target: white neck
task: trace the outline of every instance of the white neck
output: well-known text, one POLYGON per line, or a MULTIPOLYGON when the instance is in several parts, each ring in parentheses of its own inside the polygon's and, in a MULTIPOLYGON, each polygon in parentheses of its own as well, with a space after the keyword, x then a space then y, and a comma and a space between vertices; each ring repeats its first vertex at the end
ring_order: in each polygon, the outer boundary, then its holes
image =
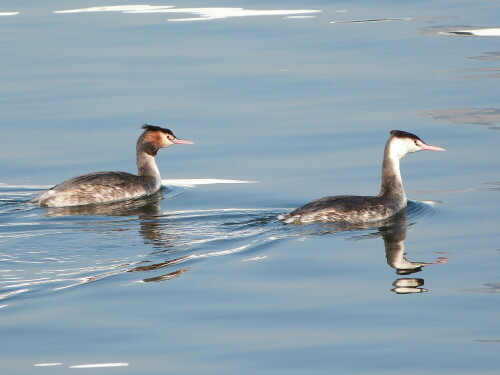
POLYGON ((381 190, 378 196, 389 197, 406 202, 406 197, 403 186, 400 170, 400 159, 406 154, 406 150, 403 150, 399 142, 394 142, 394 139, 390 139, 387 143, 384 152, 384 156, 382 168, 382 173, 381 190))
POLYGON ((156 164, 154 156, 148 154, 142 150, 137 150, 137 160, 138 176, 148 176, 160 178, 160 173, 156 164))

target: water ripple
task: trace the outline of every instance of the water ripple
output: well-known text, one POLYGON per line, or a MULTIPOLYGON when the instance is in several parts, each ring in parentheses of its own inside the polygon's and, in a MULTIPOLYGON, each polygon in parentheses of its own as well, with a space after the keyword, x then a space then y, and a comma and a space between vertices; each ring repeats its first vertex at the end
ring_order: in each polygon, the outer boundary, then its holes
MULTIPOLYGON (((40 297, 46 294, 78 287, 110 281, 125 286, 170 280, 179 277, 193 267, 207 264, 206 259, 232 256, 241 261, 264 261, 272 250, 283 245, 289 240, 306 239, 312 236, 331 234, 343 235, 348 239, 364 239, 378 235, 373 230, 384 223, 362 227, 352 227, 329 225, 315 225, 307 226, 285 225, 276 219, 280 213, 290 211, 293 207, 230 208, 163 211, 160 203, 184 193, 187 188, 173 187, 146 198, 107 205, 51 209, 33 207, 27 202, 32 191, 27 188, 0 192, 0 210, 3 214, 0 224, 0 240, 5 246, 0 255, 0 300, 5 303, 3 307, 27 296, 40 297)), ((435 212, 432 204, 411 201, 403 215, 411 224, 427 219, 435 212)))

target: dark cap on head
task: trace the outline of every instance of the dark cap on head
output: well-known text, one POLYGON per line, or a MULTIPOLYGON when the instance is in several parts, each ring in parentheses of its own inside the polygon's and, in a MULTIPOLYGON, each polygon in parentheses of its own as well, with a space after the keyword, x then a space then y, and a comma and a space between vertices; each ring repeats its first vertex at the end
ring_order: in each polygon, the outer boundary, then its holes
POLYGON ((416 139, 421 140, 417 135, 407 132, 399 130, 391 130, 390 133, 393 137, 401 138, 405 138, 416 139))
POLYGON ((141 128, 147 131, 159 131, 167 134, 174 135, 171 130, 157 126, 152 125, 144 124, 141 128))

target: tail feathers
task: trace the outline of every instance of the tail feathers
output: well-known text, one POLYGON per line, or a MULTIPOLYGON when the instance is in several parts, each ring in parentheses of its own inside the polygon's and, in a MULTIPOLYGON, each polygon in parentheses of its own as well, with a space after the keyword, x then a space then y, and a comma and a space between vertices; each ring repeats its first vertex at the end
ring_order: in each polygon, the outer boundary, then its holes
POLYGON ((52 190, 51 191, 50 189, 45 191, 33 198, 30 202, 39 206, 46 206, 47 204, 47 200, 54 194, 52 190))
POLYGON ((296 217, 291 215, 292 214, 288 213, 286 214, 282 214, 277 217, 279 219, 277 220, 283 221, 283 222, 288 224, 291 223, 298 223, 300 222, 299 218, 296 217))

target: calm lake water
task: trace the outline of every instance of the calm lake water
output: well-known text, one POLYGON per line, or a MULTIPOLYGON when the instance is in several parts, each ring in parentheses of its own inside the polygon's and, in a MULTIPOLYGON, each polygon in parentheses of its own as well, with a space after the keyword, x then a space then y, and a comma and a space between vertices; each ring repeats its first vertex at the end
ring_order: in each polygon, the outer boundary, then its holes
POLYGON ((0 209, 0 366, 3 374, 276 374, 498 374, 500 345, 499 201, 500 57, 499 8, 497 2, 459 1, 381 2, 291 1, 151 2, 141 6, 119 1, 27 1, 0 5, 1 74, 0 209), (448 149, 443 153, 425 152, 409 155, 401 163, 409 204, 405 212, 377 227, 341 228, 330 225, 283 226, 275 217, 315 198, 337 194, 378 194, 382 151, 391 128, 414 132, 428 143, 448 149), (45 209, 27 203, 37 192, 73 176, 99 170, 135 171, 135 143, 144 122, 171 128, 178 137, 195 141, 194 146, 176 146, 159 152, 157 162, 166 186, 159 194, 143 200, 91 209, 45 209))

